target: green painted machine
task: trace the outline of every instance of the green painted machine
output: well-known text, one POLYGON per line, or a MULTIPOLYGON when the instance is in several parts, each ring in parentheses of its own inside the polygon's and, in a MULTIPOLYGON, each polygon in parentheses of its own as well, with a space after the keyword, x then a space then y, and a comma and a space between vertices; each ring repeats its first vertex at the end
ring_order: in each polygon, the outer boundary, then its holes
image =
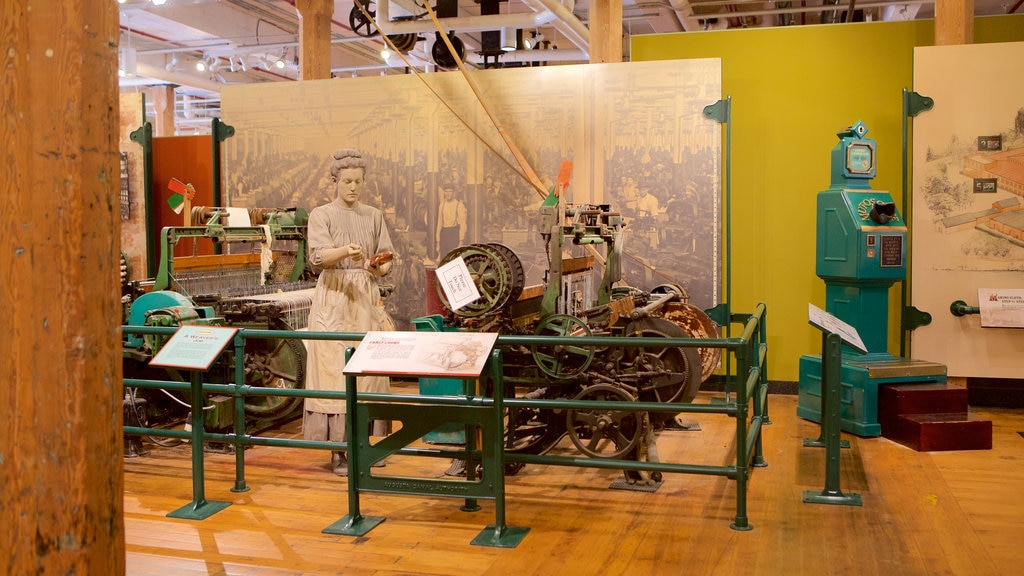
MULTIPOLYGON (((945 365, 896 357, 888 351, 889 289, 894 283, 906 279, 907 227, 890 194, 869 187, 876 170, 875 140, 866 137, 868 127, 859 122, 837 134, 840 140, 831 152, 831 182, 829 188, 817 193, 817 228, 816 273, 826 284, 826 312, 855 328, 865 347, 866 353, 844 345, 840 379, 842 388, 841 429, 862 436, 879 436, 881 432, 878 416, 878 390, 880 385, 902 383, 944 383, 947 379, 945 365)), ((799 391, 798 416, 821 423, 822 390, 821 355, 801 356, 799 366, 799 391)))

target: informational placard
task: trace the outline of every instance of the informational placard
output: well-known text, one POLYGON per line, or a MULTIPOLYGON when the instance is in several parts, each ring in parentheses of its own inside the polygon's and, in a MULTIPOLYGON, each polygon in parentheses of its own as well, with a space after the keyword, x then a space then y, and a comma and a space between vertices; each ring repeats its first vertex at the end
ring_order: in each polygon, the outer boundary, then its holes
POLYGON ((343 370, 345 375, 385 374, 399 376, 437 376, 459 378, 474 378, 480 375, 497 338, 497 333, 475 332, 368 332, 343 370))
POLYGON ((868 351, 857 331, 854 327, 842 321, 831 314, 809 303, 808 314, 810 323, 821 330, 831 333, 838 334, 843 342, 848 345, 861 352, 866 354, 868 351))
POLYGON ((457 258, 436 269, 436 277, 447 299, 452 310, 457 310, 470 303, 480 298, 480 294, 466 265, 462 258, 457 258))
POLYGON ((185 325, 180 327, 149 363, 152 366, 173 367, 182 369, 201 370, 207 370, 212 363, 232 339, 237 332, 238 328, 194 325, 185 325))
POLYGON ((1024 289, 995 289, 979 288, 978 297, 981 319, 982 327, 1024 328, 1024 289))

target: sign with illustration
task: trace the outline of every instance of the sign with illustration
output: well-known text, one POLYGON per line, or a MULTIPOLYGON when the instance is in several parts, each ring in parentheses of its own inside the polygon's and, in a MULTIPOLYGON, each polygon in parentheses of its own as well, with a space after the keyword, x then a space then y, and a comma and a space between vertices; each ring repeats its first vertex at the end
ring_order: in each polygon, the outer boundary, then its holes
POLYGON ((384 374, 396 376, 434 376, 458 378, 475 378, 480 376, 487 359, 497 340, 498 333, 472 332, 368 332, 344 368, 344 375, 359 375, 384 374))

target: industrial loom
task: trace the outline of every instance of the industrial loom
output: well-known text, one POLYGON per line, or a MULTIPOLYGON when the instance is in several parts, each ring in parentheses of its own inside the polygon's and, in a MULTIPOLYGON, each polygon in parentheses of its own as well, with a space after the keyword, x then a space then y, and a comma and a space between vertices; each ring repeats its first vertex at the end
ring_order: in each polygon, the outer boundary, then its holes
MULTIPOLYGON (((163 228, 160 238, 161 253, 157 277, 150 282, 136 282, 126 288, 126 325, 174 327, 191 324, 270 330, 305 330, 316 280, 306 267, 306 211, 299 209, 249 209, 250 226, 228 226, 227 210, 194 206, 190 215, 191 226, 163 228), (198 255, 195 248, 202 238, 213 241, 215 254, 198 255), (193 256, 175 256, 175 246, 192 240, 193 256)), ((245 385, 282 388, 303 388, 306 352, 302 340, 283 338, 252 338, 245 343, 245 385)), ((186 398, 161 390, 129 389, 125 398, 125 420, 143 425, 174 424, 183 421, 188 413, 186 398)), ((123 346, 125 377, 189 380, 175 369, 150 367, 148 363, 166 341, 168 336, 127 334, 123 346)), ((301 398, 250 395, 245 402, 246 429, 263 430, 299 416, 302 404, 301 398)), ((230 396, 210 395, 206 399, 205 424, 209 430, 229 429, 235 423, 230 396)), ((229 348, 205 375, 210 382, 233 382, 234 351, 229 348)), ((126 440, 126 455, 138 454, 142 445, 136 440, 130 444, 126 440)))

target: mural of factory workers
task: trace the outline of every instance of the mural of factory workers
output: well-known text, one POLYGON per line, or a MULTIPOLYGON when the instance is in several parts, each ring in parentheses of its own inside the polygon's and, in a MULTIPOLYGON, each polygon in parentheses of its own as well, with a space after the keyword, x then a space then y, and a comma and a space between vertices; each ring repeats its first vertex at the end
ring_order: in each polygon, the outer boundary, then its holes
POLYGON ((624 246, 624 275, 629 284, 645 289, 670 282, 684 286, 693 303, 703 308, 716 305, 720 296, 717 246, 721 153, 721 126, 703 117, 702 108, 719 100, 721 92, 719 59, 484 70, 472 72, 482 98, 486 98, 497 122, 492 122, 461 74, 398 75, 223 87, 222 120, 235 128, 235 135, 225 141, 223 170, 230 206, 312 208, 327 200, 324 159, 340 146, 359 148, 367 160, 366 202, 383 210, 401 261, 389 279, 396 287, 385 303, 399 330, 413 330, 412 319, 427 314, 427 275, 448 252, 456 235, 460 243, 496 243, 509 247, 522 262, 527 285, 542 284, 548 260, 547 247, 538 228, 538 208, 555 181, 563 161, 572 162, 572 176, 562 202, 609 204, 627 218, 624 246), (502 137, 497 124, 518 149, 543 190, 535 186, 502 137))

